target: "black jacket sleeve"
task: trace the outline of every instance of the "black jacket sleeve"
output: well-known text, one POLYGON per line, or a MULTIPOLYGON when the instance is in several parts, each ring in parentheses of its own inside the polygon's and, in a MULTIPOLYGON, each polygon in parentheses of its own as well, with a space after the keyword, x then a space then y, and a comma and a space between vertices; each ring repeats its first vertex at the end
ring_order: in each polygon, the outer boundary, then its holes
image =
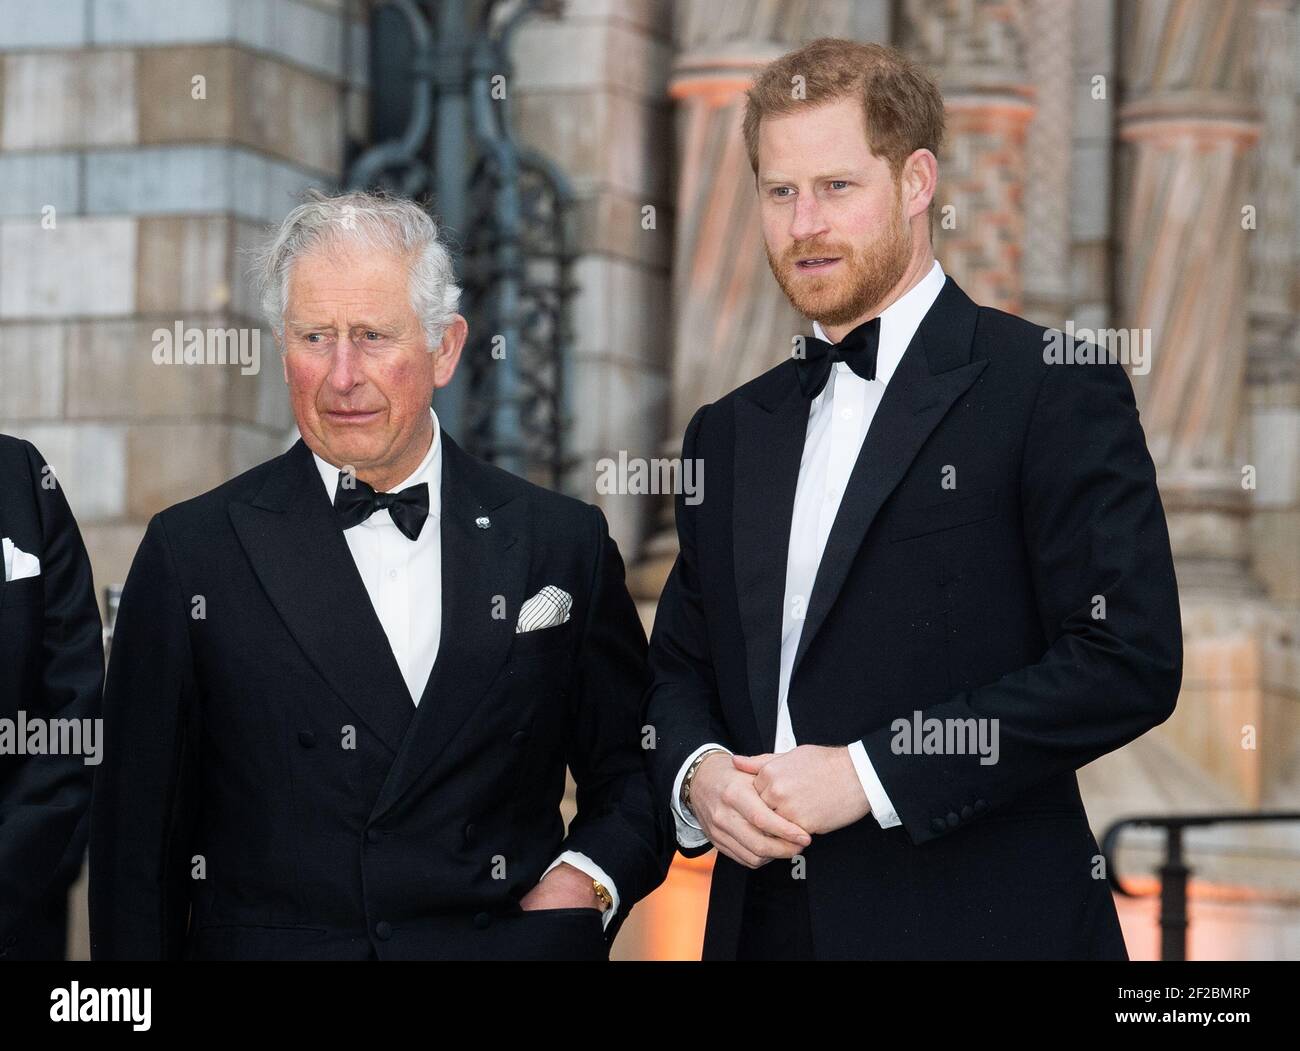
POLYGON ((620 897, 619 908, 605 933, 611 941, 633 905, 663 882, 673 853, 664 813, 655 805, 645 765, 640 705, 648 681, 645 634, 624 580, 624 565, 600 509, 593 507, 591 524, 595 555, 591 596, 571 688, 572 717, 566 759, 576 784, 577 811, 561 849, 585 853, 613 879, 620 897))
POLYGON ((998 761, 983 765, 979 755, 912 755, 891 749, 892 728, 885 726, 863 738, 866 751, 911 840, 918 845, 952 830, 944 816, 969 808, 978 815, 998 808, 1045 779, 1076 769, 1140 736, 1172 715, 1182 678, 1182 640, 1179 601, 1166 521, 1129 378, 1120 364, 1049 365, 1041 378, 1025 439, 1020 494, 1026 550, 1040 621, 1050 645, 1039 661, 923 711, 924 719, 997 720, 998 761))
MULTIPOLYGON (((645 721, 653 729, 655 746, 648 754, 658 804, 670 808, 674 783, 683 764, 698 747, 713 742, 732 748, 723 722, 698 575, 694 517, 700 505, 687 504, 684 492, 677 495, 675 505, 679 552, 660 599, 650 643, 650 662, 653 680, 646 698, 645 721)), ((699 409, 687 427, 683 441, 683 459, 692 461, 701 457, 700 432, 708 405, 699 409)), ((679 847, 684 856, 696 857, 712 849, 711 842, 697 847, 679 847)))
POLYGON ((182 591, 161 515, 153 518, 135 558, 121 598, 111 651, 104 698, 104 759, 96 777, 91 813, 89 906, 92 959, 177 959, 182 955, 188 918, 197 749, 197 703, 187 622, 189 604, 182 591))
MULTIPOLYGON (((94 594, 92 571, 86 549, 60 484, 45 485, 45 461, 31 443, 21 442, 26 478, 19 481, 9 498, 34 500, 40 529, 40 558, 44 612, 37 653, 36 691, 19 699, 28 720, 76 720, 83 726, 98 717, 104 676, 101 621, 94 594)), ((0 766, 0 955, 17 935, 30 911, 44 899, 89 805, 95 758, 91 741, 82 737, 82 754, 54 754, 4 757, 0 766)))

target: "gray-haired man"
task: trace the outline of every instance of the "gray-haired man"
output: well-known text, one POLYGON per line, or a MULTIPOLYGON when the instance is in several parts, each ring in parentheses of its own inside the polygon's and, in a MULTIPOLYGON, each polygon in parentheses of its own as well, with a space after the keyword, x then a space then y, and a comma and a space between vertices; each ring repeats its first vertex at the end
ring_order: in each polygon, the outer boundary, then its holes
POLYGON ((646 682, 645 637, 624 583, 622 562, 599 510, 521 480, 469 457, 442 430, 430 407, 433 390, 450 382, 467 335, 449 260, 432 220, 412 202, 363 194, 315 195, 289 215, 257 266, 302 439, 283 455, 152 519, 123 592, 105 696, 105 747, 91 812, 91 947, 96 958, 602 958, 629 908, 663 880, 672 848, 644 774, 637 711, 646 682), (560 810, 567 762, 578 786, 578 812, 566 833, 560 810))

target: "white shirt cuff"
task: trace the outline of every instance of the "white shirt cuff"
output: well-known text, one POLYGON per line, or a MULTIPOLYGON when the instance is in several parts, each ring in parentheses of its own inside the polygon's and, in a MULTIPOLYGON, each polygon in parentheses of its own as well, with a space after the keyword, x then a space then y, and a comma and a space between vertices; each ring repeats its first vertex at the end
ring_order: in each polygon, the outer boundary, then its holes
POLYGON ((599 881, 609 892, 613 903, 602 914, 603 927, 607 928, 614 915, 619 908, 620 900, 616 886, 610 877, 589 857, 583 853, 574 851, 564 851, 547 868, 543 873, 543 877, 559 864, 566 863, 582 871, 593 879, 599 881))
POLYGON ((899 826, 901 822, 889 798, 872 765, 861 740, 857 740, 847 747, 859 780, 870 804, 872 813, 882 829, 899 826))
POLYGON ((699 747, 689 755, 682 765, 674 781, 670 806, 675 822, 677 839, 680 846, 688 849, 702 846, 710 841, 691 812, 681 806, 680 797, 682 782, 692 763, 703 753, 710 750, 719 749, 731 756, 731 751, 718 743, 709 743, 699 747))

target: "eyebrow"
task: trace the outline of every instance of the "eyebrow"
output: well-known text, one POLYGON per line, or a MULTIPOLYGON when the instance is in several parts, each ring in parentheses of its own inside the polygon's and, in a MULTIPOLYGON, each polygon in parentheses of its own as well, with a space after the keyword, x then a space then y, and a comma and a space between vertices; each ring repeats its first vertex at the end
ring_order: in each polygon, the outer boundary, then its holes
MULTIPOLYGON (((818 174, 813 177, 813 181, 820 181, 840 179, 863 178, 864 172, 857 170, 842 169, 818 174)), ((760 177, 760 185, 786 184, 794 180, 784 177, 779 173, 769 173, 760 177)))
MULTIPOLYGON (((326 329, 333 329, 337 327, 331 322, 315 322, 286 319, 285 326, 295 331, 326 329)), ((394 327, 393 322, 377 320, 358 320, 351 323, 349 328, 361 328, 369 330, 390 329, 394 327)))

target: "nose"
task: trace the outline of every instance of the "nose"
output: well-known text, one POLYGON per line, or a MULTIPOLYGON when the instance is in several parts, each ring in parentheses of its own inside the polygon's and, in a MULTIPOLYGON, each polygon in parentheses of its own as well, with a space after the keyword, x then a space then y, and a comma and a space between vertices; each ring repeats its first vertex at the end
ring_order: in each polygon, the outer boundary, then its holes
POLYGON ((350 335, 345 333, 340 335, 333 354, 328 380, 332 389, 341 394, 346 394, 357 386, 362 380, 362 374, 358 366, 360 351, 351 341, 350 335))
POLYGON ((815 194, 809 193, 800 193, 796 199, 791 220, 790 235, 796 242, 809 241, 827 232, 828 226, 815 194))

